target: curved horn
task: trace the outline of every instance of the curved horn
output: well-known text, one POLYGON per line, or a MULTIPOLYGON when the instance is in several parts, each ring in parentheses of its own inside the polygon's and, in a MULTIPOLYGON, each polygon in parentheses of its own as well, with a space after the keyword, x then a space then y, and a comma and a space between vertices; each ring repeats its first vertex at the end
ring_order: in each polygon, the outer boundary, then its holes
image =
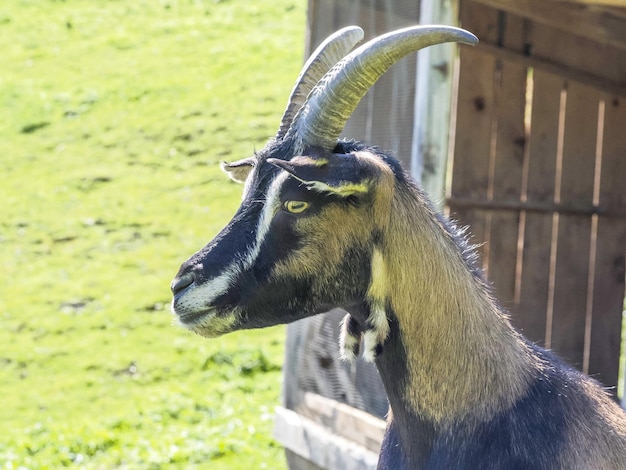
POLYGON ((358 43, 363 39, 364 33, 360 27, 354 26, 348 26, 336 32, 327 38, 311 55, 304 65, 292 91, 279 128, 276 138, 280 139, 285 136, 296 114, 302 106, 310 92, 322 77, 358 43))
POLYGON ((463 29, 447 26, 415 26, 391 32, 373 39, 355 50, 334 66, 320 81, 310 94, 302 108, 295 118, 289 132, 302 144, 319 147, 332 151, 347 121, 361 99, 379 78, 397 61, 410 53, 432 45, 448 42, 458 42, 474 45, 479 41, 473 34, 463 29))

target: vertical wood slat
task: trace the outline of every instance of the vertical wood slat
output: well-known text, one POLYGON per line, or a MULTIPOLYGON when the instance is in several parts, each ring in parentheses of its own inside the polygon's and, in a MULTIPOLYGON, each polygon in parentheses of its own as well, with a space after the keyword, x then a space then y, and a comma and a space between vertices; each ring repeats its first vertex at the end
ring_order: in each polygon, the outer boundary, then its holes
MULTIPOLYGON (((495 58, 472 48, 460 48, 456 125, 452 171, 452 184, 450 193, 451 199, 486 199, 488 187, 489 157, 491 150, 491 140, 494 106, 495 58)), ((498 19, 497 12, 463 1, 460 12, 460 21, 462 26, 472 31, 480 37, 495 38, 498 19)), ((476 209, 456 207, 451 204, 451 216, 459 221, 460 225, 469 225, 472 236, 472 242, 479 245, 478 251, 484 266, 486 257, 484 242, 488 236, 487 211, 476 209)))
MULTIPOLYGON (((453 169, 452 198, 475 199, 519 202, 522 181, 521 174, 524 152, 524 121, 526 78, 525 66, 503 62, 473 51, 462 51, 457 118, 457 139, 455 145, 459 158, 454 161, 453 169)), ((483 259, 488 275, 494 282, 498 295, 507 307, 511 307, 515 290, 515 260, 517 255, 518 225, 518 214, 511 212, 472 211, 471 220, 467 210, 456 209, 456 214, 463 222, 472 224, 473 233, 477 240, 478 236, 473 225, 480 224, 485 242, 483 259)), ((480 36, 503 41, 513 49, 523 48, 523 31, 522 22, 516 19, 510 21, 496 12, 474 4, 465 3, 461 8, 461 23, 480 36)))
POLYGON ((452 170, 453 174, 452 198, 472 197, 484 200, 487 195, 490 149, 494 102, 493 87, 495 68, 495 62, 494 58, 479 51, 467 48, 463 48, 460 53, 459 88, 457 118, 457 131, 455 137, 455 156, 452 170))
MULTIPOLYGON (((465 85, 458 90, 457 130, 472 128, 471 133, 457 131, 455 138, 455 156, 452 168, 452 179, 451 198, 485 199, 487 192, 487 179, 489 147, 492 121, 491 110, 493 102, 493 87, 488 85, 493 81, 495 61, 490 57, 472 50, 461 50, 460 58, 459 82, 465 85), (475 84, 467 83, 476 80, 475 84)), ((484 240, 487 233, 486 220, 487 211, 459 208, 451 205, 451 216, 461 224, 469 226, 473 243, 477 244, 482 263, 486 256, 484 240)))
MULTIPOLYGON (((616 384, 618 377, 618 370, 614 365, 619 363, 622 317, 616 313, 622 311, 625 291, 626 241, 626 217, 598 217, 596 264, 594 289, 589 361, 589 374, 600 377, 606 384, 616 384)), ((626 207, 626 133, 623 126, 626 121, 626 99, 613 96, 604 96, 604 123, 599 201, 601 206, 614 211, 624 211, 626 207)))
POLYGON ((560 215, 558 224, 557 251, 555 273, 554 298, 553 316, 550 347, 561 357, 574 366, 582 368, 583 363, 587 290, 587 279, 589 271, 589 237, 591 230, 591 219, 585 216, 567 215, 560 215))
POLYGON ((524 334, 528 339, 544 347, 546 343, 546 335, 547 309, 550 296, 550 284, 549 280, 552 231, 553 221, 553 214, 527 213, 525 223, 519 301, 515 308, 514 323, 524 334))
POLYGON ((624 307, 624 284, 626 260, 624 252, 626 245, 626 218, 614 218, 598 217, 598 239, 596 259, 596 273, 594 285, 593 308, 588 373, 610 386, 617 384, 619 372, 618 368, 620 356, 620 344, 622 332, 622 316, 618 314, 624 307))
POLYGON ((604 139, 600 190, 599 199, 601 206, 612 212, 626 213, 626 94, 622 96, 604 96, 604 120, 605 126, 603 135, 604 139))
MULTIPOLYGON (((559 117, 563 82, 562 78, 539 70, 533 70, 533 88, 528 157, 528 182, 525 196, 529 203, 548 203, 553 202, 559 127, 559 117)), ((514 319, 516 324, 530 340, 545 346, 548 305, 550 298, 550 264, 553 215, 532 212, 526 214, 519 298, 514 319)))
MULTIPOLYGON (((551 347, 566 360, 579 367, 583 367, 585 346, 585 329, 586 325, 590 243, 591 231, 591 217, 587 215, 560 215, 558 227, 558 242, 555 275, 554 310, 552 337, 551 347)), ((590 207, 593 201, 599 93, 588 87, 573 82, 568 84, 564 126, 562 164, 559 188, 556 195, 556 199, 573 206, 590 207)))
MULTIPOLYGON (((497 76, 495 94, 495 140, 488 198, 500 202, 519 202, 521 198, 526 141, 525 116, 526 104, 527 70, 525 66, 509 61, 500 61, 496 62, 497 76)), ((505 307, 510 310, 514 308, 516 285, 519 226, 522 215, 517 211, 495 211, 491 214, 489 239, 490 243, 488 264, 490 277, 493 282, 499 298, 505 307)), ((512 50, 521 51, 524 46, 524 20, 508 15, 501 15, 501 40, 504 46, 512 50)))
POLYGON ((526 197, 529 202, 544 203, 552 202, 554 198, 554 190, 556 174, 556 159, 558 143, 559 125, 559 117, 561 102, 561 91, 563 87, 563 78, 550 73, 535 69, 533 73, 533 90, 529 157, 528 182, 526 197))

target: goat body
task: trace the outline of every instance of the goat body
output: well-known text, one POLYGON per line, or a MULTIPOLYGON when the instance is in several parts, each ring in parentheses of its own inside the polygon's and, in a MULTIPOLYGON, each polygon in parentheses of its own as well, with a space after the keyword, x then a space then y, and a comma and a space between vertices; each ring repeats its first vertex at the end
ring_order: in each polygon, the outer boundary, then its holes
POLYGON ((563 364, 550 353, 530 343, 513 329, 506 314, 492 297, 464 233, 435 210, 422 190, 409 178, 396 159, 358 142, 336 140, 346 119, 364 92, 391 63, 379 64, 377 54, 397 60, 394 43, 412 44, 403 54, 425 41, 412 36, 429 35, 426 45, 451 40, 473 43, 471 36, 454 28, 416 27, 375 39, 333 66, 360 35, 354 28, 340 31, 311 56, 292 94, 305 100, 288 106, 278 134, 256 156, 223 166, 233 179, 245 183, 243 202, 231 222, 215 239, 184 263, 172 284, 174 312, 184 326, 208 338, 240 329, 263 327, 292 321, 340 307, 349 312, 343 323, 340 346, 345 359, 355 360, 363 343, 363 358, 375 361, 389 398, 390 414, 379 461, 379 469, 626 469, 626 415, 592 379, 563 364), (308 93, 310 82, 319 84, 308 93))

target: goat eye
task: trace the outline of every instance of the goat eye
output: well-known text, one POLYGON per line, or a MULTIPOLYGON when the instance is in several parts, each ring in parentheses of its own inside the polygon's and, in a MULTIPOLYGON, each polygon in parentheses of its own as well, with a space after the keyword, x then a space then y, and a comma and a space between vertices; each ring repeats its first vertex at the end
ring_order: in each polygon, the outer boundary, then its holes
POLYGON ((309 208, 310 204, 305 201, 298 201, 288 200, 283 203, 284 210, 293 214, 299 214, 305 212, 309 208))

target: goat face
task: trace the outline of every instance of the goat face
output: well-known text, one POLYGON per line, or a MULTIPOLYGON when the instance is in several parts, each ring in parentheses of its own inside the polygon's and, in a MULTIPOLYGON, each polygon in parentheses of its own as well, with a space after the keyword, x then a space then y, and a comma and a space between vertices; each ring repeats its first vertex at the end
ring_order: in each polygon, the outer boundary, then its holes
MULTIPOLYGON (((232 220, 213 241, 183 264, 173 284, 175 294, 173 308, 183 325, 204 336, 216 336, 236 329, 261 327, 288 322, 328 310, 334 307, 354 304, 365 297, 370 277, 370 260, 375 239, 384 225, 393 186, 393 173, 375 154, 359 151, 342 154, 328 154, 324 156, 297 156, 287 160, 257 157, 247 162, 251 171, 245 180, 246 188, 242 205, 232 220)), ((236 164, 237 178, 241 180, 241 166, 236 164)))
POLYGON ((245 183, 243 202, 231 222, 205 247, 183 264, 172 284, 174 295, 172 309, 183 325, 204 336, 217 336, 237 329, 254 328, 289 322, 339 306, 348 306, 363 299, 368 289, 373 245, 389 212, 394 170, 380 157, 357 144, 336 143, 349 116, 368 89, 391 65, 405 55, 426 46, 451 41, 473 44, 478 40, 470 33, 453 27, 426 26, 403 29, 377 38, 346 55, 363 34, 360 28, 350 27, 335 33, 316 50, 305 65, 293 91, 278 133, 255 157, 223 166, 233 179, 245 183))

